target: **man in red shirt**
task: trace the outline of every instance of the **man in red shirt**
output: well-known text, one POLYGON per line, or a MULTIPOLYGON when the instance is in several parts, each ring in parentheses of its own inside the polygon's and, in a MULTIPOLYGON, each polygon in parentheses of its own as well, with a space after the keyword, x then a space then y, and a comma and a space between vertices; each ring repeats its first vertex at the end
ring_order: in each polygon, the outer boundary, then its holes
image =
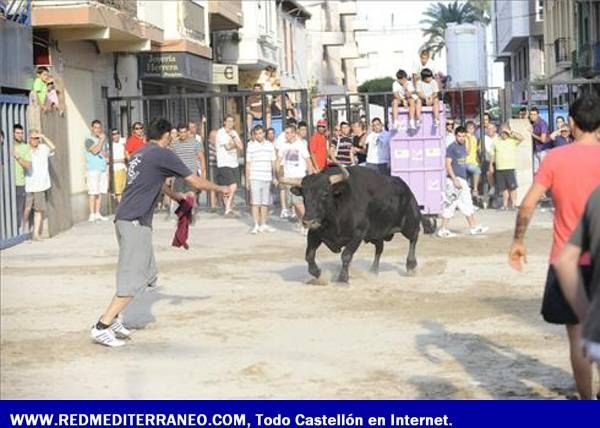
POLYGON ((135 122, 132 128, 132 132, 127 139, 125 147, 127 161, 134 153, 145 145, 144 127, 141 122, 135 122))
MULTIPOLYGON (((509 255, 509 264, 516 270, 522 270, 522 262, 526 262, 525 232, 539 200, 550 189, 555 209, 554 218, 553 241, 541 312, 544 319, 547 323, 566 325, 570 345, 571 363, 578 392, 582 399, 592 399, 592 368, 590 362, 584 356, 579 343, 582 336, 581 324, 562 293, 553 265, 556 261, 562 249, 575 229, 583 213, 587 201, 594 189, 600 185, 600 142, 595 132, 600 126, 600 97, 589 94, 582 96, 571 105, 569 111, 569 125, 575 139, 574 143, 554 149, 548 153, 542 162, 532 185, 521 204, 519 211, 512 245, 509 255)), ((581 275, 589 292, 591 278, 591 260, 588 253, 580 261, 581 275)))
POLYGON ((327 155, 328 147, 326 134, 327 124, 326 120, 321 119, 317 123, 317 130, 310 139, 309 148, 311 158, 315 171, 319 172, 327 166, 327 155))

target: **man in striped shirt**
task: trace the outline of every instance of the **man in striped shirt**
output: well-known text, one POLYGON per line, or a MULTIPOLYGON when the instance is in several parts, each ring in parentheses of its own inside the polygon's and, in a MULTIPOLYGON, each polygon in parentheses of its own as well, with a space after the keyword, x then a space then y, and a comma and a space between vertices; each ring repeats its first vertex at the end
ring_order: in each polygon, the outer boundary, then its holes
POLYGON ((269 207, 271 204, 271 183, 277 184, 274 176, 276 156, 274 144, 265 139, 265 133, 262 125, 257 125, 252 130, 253 138, 248 144, 247 148, 246 163, 246 182, 247 188, 250 192, 252 214, 254 221, 254 226, 249 233, 254 234, 262 232, 274 232, 277 230, 266 224, 269 207))
MULTIPOLYGON (((206 167, 200 171, 199 167, 200 163, 204 158, 204 150, 202 145, 196 140, 195 136, 190 134, 187 123, 180 123, 177 128, 178 130, 178 140, 173 143, 170 147, 171 149, 192 173, 192 174, 206 179, 206 167)), ((176 177, 173 186, 173 191, 183 193, 193 193, 195 198, 198 192, 192 187, 181 177, 176 177)))
POLYGON ((341 133, 331 141, 329 153, 332 163, 347 166, 355 165, 355 160, 353 150, 353 138, 352 138, 350 125, 346 122, 340 123, 341 133))
MULTIPOLYGON (((211 129, 208 135, 208 176, 211 181, 216 181, 217 169, 217 155, 216 142, 217 130, 211 129)), ((218 208, 218 204, 216 192, 212 191, 211 190, 210 194, 210 208, 214 210, 218 208)))

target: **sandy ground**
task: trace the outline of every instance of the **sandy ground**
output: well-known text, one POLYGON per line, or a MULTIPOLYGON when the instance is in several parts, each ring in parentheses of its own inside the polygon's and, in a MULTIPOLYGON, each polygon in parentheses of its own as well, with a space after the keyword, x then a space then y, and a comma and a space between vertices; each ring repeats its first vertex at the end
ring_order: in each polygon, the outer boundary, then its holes
MULTIPOLYGON (((138 328, 128 346, 115 350, 92 344, 87 333, 113 293, 117 248, 112 224, 80 224, 67 233, 41 243, 25 243, 1 253, 1 398, 415 398, 562 397, 573 392, 564 329, 544 324, 538 314, 551 236, 551 218, 549 213, 537 213, 528 235, 530 248, 529 265, 522 275, 510 270, 505 261, 515 214, 487 211, 478 216, 493 228, 486 237, 461 236, 447 240, 422 235, 417 251, 419 270, 415 277, 406 277, 404 266, 408 243, 399 235, 385 248, 379 277, 367 273, 373 254, 372 245, 363 245, 355 257, 349 286, 330 284, 326 286, 309 285, 304 255, 304 238, 283 221, 273 220, 280 233, 249 236, 248 219, 231 220, 204 213, 191 231, 191 249, 187 251, 170 247, 174 224, 163 220, 163 214, 156 214, 154 244, 161 274, 159 288, 141 294, 126 314, 126 322, 138 328)), ((330 277, 339 269, 339 257, 322 246, 317 259, 330 277)), ((460 230, 465 222, 457 217, 453 225, 460 230)))

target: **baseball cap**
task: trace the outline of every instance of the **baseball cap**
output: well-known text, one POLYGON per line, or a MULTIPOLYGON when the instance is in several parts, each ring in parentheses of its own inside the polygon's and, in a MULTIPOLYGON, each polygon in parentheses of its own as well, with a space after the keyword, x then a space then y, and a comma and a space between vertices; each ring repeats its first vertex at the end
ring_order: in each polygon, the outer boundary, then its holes
POLYGON ((327 120, 322 119, 317 121, 317 126, 325 126, 325 128, 328 124, 327 120))

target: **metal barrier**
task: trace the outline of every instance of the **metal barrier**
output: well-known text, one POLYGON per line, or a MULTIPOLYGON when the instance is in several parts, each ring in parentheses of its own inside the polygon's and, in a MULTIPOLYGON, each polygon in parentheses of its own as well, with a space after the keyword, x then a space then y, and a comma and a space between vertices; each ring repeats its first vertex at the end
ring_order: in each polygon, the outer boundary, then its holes
POLYGON ((26 123, 26 110, 28 102, 28 98, 23 96, 0 95, 0 127, 2 143, 0 147, 1 162, 0 171, 1 180, 0 187, 0 249, 7 248, 20 242, 26 239, 26 236, 19 233, 18 226, 18 218, 23 214, 17 212, 15 180, 15 161, 13 155, 13 126, 20 123, 25 129, 26 123))
MULTIPOLYGON (((195 93, 107 98, 107 120, 109 128, 119 129, 122 135, 129 135, 132 125, 136 121, 147 123, 154 118, 160 117, 167 118, 175 127, 180 123, 195 122, 202 137, 208 167, 208 155, 210 151, 208 140, 209 131, 221 128, 225 116, 232 115, 245 148, 250 138, 249 130, 256 124, 274 128, 277 135, 283 130, 286 119, 292 117, 298 121, 306 121, 310 124, 310 113, 311 109, 307 90, 298 89, 296 90, 287 90, 256 92, 195 93), (248 122, 247 108, 250 104, 249 97, 260 97, 262 119, 248 122)), ((245 180, 245 156, 241 155, 240 162, 242 184, 238 191, 238 202, 245 203, 247 199, 245 180)), ((208 179, 215 180, 214 172, 209 166, 208 171, 208 179)), ((114 178, 111 172, 110 185, 112 190, 114 178)), ((112 145, 109 159, 112 159, 112 145)))

